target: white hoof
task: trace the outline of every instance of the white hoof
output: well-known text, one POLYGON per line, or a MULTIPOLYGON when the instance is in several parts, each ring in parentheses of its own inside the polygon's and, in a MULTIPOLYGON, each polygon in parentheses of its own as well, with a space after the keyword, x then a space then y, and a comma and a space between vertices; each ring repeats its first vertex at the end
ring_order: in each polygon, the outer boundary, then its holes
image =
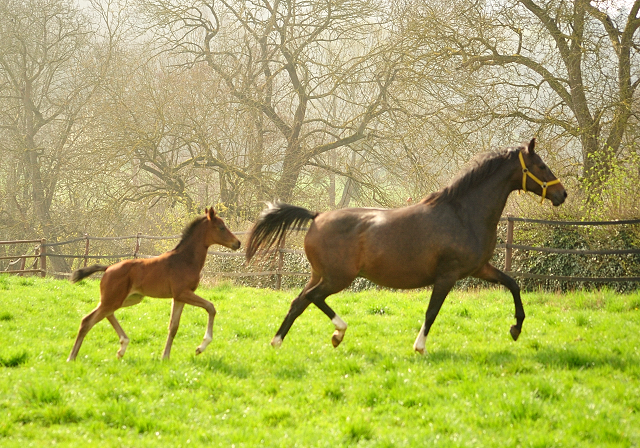
POLYGON ((207 347, 212 340, 212 338, 206 337, 202 340, 204 341, 196 348, 196 355, 198 355, 204 352, 207 347))
POLYGON ((282 344, 283 340, 282 337, 278 336, 276 336, 272 339, 271 344, 274 348, 279 348, 282 344))
POLYGON ((122 359, 124 355, 129 343, 129 339, 122 339, 120 342, 121 346, 117 353, 117 359, 122 359))

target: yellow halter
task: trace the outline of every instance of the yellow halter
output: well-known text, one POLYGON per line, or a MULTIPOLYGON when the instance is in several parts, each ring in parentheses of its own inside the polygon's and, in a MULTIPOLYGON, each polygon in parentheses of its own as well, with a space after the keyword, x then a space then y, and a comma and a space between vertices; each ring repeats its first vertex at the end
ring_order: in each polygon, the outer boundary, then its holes
POLYGON ((531 179, 542 187, 541 204, 543 203, 546 196, 547 187, 561 182, 558 178, 547 182, 543 182, 530 172, 526 166, 521 152, 519 150, 519 158, 522 168, 523 177, 522 182, 522 189, 527 193, 526 183, 528 175, 531 179))

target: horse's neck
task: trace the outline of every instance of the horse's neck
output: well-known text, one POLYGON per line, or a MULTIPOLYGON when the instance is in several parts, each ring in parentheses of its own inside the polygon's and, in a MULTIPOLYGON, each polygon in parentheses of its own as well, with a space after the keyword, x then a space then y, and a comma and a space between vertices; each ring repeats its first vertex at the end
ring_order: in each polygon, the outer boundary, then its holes
POLYGON ((471 219, 481 222, 491 228, 496 228, 505 207, 510 193, 514 190, 514 186, 510 180, 513 174, 512 169, 501 169, 485 180, 467 192, 460 200, 461 205, 471 219))
POLYGON ((185 263, 190 264, 194 263, 202 268, 204 265, 206 259, 208 247, 203 243, 204 239, 201 234, 202 230, 198 229, 193 233, 188 240, 185 241, 178 247, 174 251, 175 256, 178 257, 183 258, 185 263))

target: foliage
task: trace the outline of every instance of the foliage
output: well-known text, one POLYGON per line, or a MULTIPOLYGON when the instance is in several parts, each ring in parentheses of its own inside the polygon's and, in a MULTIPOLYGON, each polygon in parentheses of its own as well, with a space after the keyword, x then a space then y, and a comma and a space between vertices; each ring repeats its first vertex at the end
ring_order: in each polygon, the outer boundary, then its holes
POLYGON ((84 281, 74 286, 60 280, 2 277, 8 288, 0 290, 0 301, 13 318, 0 320, 2 360, 26 352, 23 362, 0 368, 0 445, 7 447, 52 444, 59 446, 237 446, 309 447, 520 446, 637 446, 640 442, 640 313, 639 294, 620 295, 608 290, 562 294, 538 292, 523 295, 527 317, 520 340, 513 342, 508 334, 513 306, 509 293, 497 290, 454 292, 447 300, 427 339, 428 356, 418 356, 411 348, 424 316, 428 291, 340 293, 329 301, 350 326, 341 347, 333 349, 329 341, 333 328, 325 316, 312 306, 299 318, 279 351, 267 345, 296 291, 279 292, 224 285, 198 290, 201 295, 214 302, 218 311, 211 346, 197 358, 193 352, 204 332, 207 316, 200 310, 186 306, 170 362, 160 362, 169 312, 169 301, 146 299, 140 305, 117 312, 132 342, 123 361, 116 360, 117 336, 107 322, 101 322, 88 335, 76 363, 65 363, 81 317, 93 308, 98 296, 98 281, 84 281))
MULTIPOLYGON (((514 251, 513 264, 518 271, 536 274, 581 277, 640 277, 640 254, 608 255, 585 255, 514 251)), ((517 243, 533 246, 541 246, 562 249, 598 250, 607 249, 637 249, 640 245, 640 224, 621 229, 616 226, 601 228, 595 228, 556 226, 543 226, 532 235, 533 231, 518 235, 517 243)), ((542 280, 522 279, 518 281, 522 287, 529 290, 541 287, 552 290, 558 288, 564 290, 582 288, 590 289, 600 286, 592 282, 565 282, 542 280)), ((618 291, 626 291, 638 289, 640 282, 610 282, 607 286, 618 291)))

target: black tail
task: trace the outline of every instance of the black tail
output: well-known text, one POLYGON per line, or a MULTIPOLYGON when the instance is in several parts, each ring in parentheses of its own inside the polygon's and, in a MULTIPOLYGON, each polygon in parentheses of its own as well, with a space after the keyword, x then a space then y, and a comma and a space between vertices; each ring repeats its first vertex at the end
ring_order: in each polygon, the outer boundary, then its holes
POLYGON ((101 271, 105 271, 109 266, 99 265, 94 265, 79 269, 75 271, 71 274, 70 280, 73 284, 91 275, 96 272, 101 271))
POLYGON ((251 230, 247 244, 246 253, 246 258, 249 262, 255 254, 267 252, 272 246, 280 244, 287 232, 293 227, 301 226, 314 219, 319 214, 316 212, 312 212, 304 208, 279 202, 268 203, 268 208, 264 210, 251 230))

